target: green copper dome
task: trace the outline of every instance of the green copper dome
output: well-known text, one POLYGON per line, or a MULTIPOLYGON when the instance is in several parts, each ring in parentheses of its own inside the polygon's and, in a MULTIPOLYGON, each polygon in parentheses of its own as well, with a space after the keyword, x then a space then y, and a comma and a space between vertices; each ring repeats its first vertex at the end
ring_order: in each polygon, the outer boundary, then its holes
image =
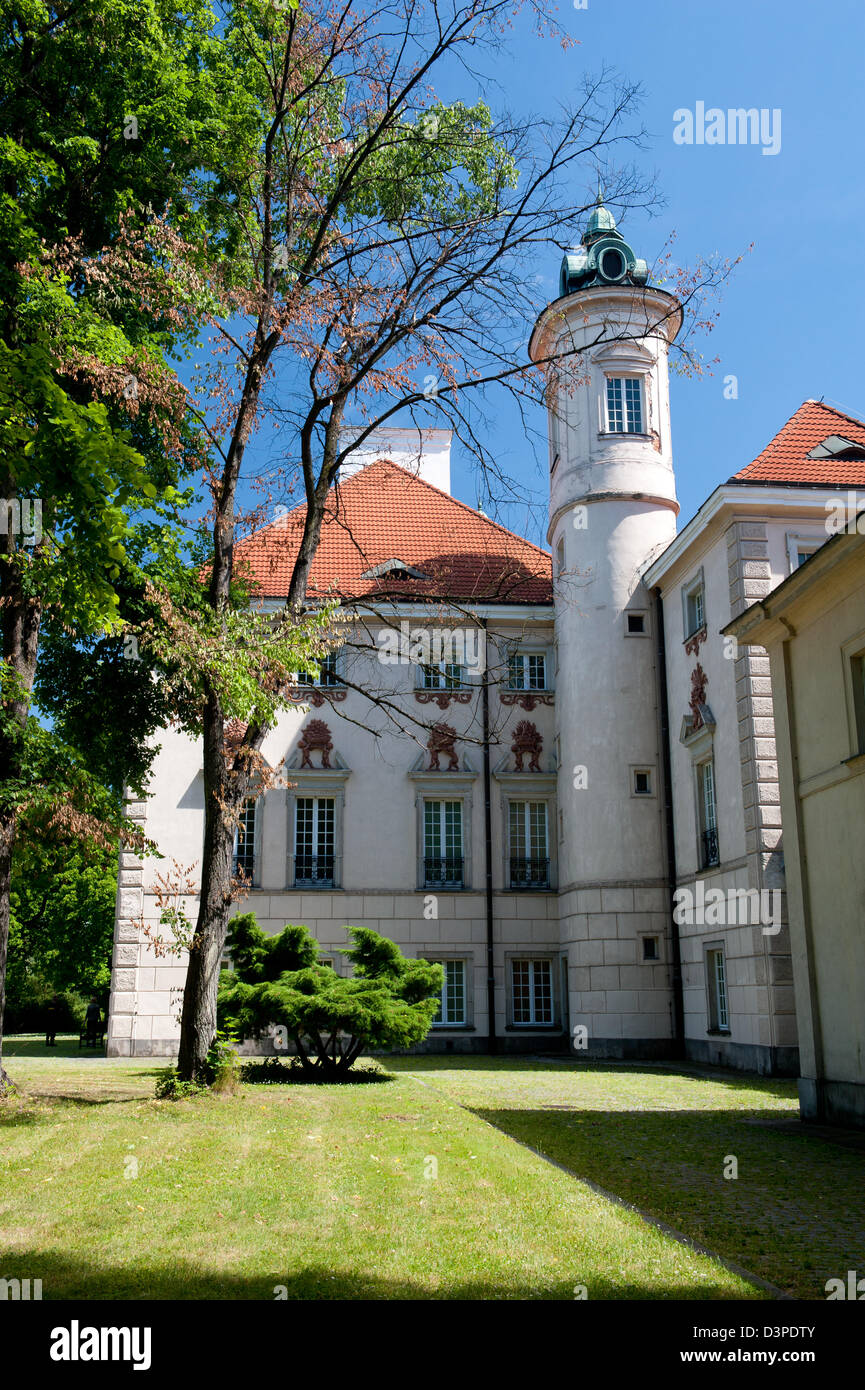
POLYGON ((614 216, 600 201, 599 204, 591 215, 588 222, 581 242, 587 246, 600 235, 616 231, 616 224, 614 216))
POLYGON ((639 259, 617 229, 614 216, 604 205, 602 195, 599 191, 596 207, 590 216, 579 248, 565 254, 562 262, 560 276, 560 297, 590 287, 621 285, 645 285, 649 276, 646 260, 639 259))

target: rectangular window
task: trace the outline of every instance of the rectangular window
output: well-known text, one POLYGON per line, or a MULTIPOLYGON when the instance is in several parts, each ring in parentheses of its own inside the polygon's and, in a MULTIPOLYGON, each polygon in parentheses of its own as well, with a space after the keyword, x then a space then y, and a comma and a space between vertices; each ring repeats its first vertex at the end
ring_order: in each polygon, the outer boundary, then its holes
POLYGON ((697 770, 701 841, 701 867, 708 868, 720 864, 719 853, 714 768, 713 759, 699 765, 697 770))
POLYGON ((727 1031, 729 1026, 728 1015, 726 973, 724 952, 722 948, 711 948, 706 952, 709 1001, 709 1025, 712 1030, 727 1031))
POLYGON ((297 674, 297 681, 299 685, 312 687, 319 686, 336 686, 344 684, 337 668, 337 655, 336 651, 330 651, 322 658, 319 664, 319 674, 315 675, 309 671, 303 671, 297 674))
POLYGON ((540 1025, 553 1023, 552 975, 550 960, 519 959, 511 962, 513 1018, 515 1024, 531 1024, 540 1025))
POLYGON ((466 962, 462 960, 447 960, 437 962, 444 967, 444 979, 439 1009, 433 1021, 434 1026, 454 1026, 463 1025, 467 1022, 466 1003, 466 962))
POLYGON ((550 867, 548 841, 547 806, 545 802, 523 801, 510 801, 509 809, 510 888, 514 889, 531 888, 548 888, 550 881, 550 867))
POLYGON ((541 653, 510 653, 508 660, 508 688, 514 690, 546 690, 546 672, 545 655, 541 653))
POLYGON ((634 770, 634 785, 633 789, 635 795, 651 795, 652 791, 650 770, 634 770))
POLYGON ((685 592, 685 619, 686 637, 690 637, 701 630, 705 624, 704 582, 700 579, 685 592))
POLYGON ((235 876, 249 880, 253 878, 255 863, 255 835, 256 799, 249 799, 244 804, 235 833, 233 867, 235 876))
POLYGON ((857 741, 857 750, 860 754, 865 753, 865 652, 853 657, 851 661, 851 673, 852 677, 854 713, 857 741))
POLYGON ((459 888, 463 886, 464 878, 463 866, 462 801, 425 800, 424 805, 424 886, 459 888))
POLYGON ((656 936, 642 936, 643 960, 649 962, 658 961, 660 957, 659 946, 659 938, 656 936))
POLYGON ((295 886, 332 887, 334 882, 335 856, 335 801, 331 798, 311 798, 299 797, 296 802, 295 839, 295 886))
POLYGON ((628 635, 646 635, 645 614, 640 612, 628 612, 626 616, 627 618, 627 631, 628 635))
POLYGON ((426 665, 421 668, 422 675, 421 688, 429 690, 442 690, 458 689, 465 684, 463 667, 459 664, 442 662, 435 665, 426 665))
POLYGON ((613 433, 643 433, 642 393, 640 379, 636 377, 626 377, 620 378, 608 377, 607 382, 607 431, 613 433))

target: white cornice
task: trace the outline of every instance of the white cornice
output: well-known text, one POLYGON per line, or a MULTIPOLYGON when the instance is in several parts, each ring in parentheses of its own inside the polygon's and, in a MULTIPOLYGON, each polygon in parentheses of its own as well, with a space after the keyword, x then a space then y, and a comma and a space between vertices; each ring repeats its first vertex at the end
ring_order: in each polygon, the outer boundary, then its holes
POLYGON ((800 517, 808 513, 826 518, 824 502, 827 498, 837 496, 842 489, 821 484, 810 487, 776 487, 763 484, 748 485, 724 484, 715 489, 691 519, 659 557, 648 565, 643 572, 643 581, 650 588, 656 587, 697 542, 704 539, 706 531, 726 512, 752 512, 769 518, 793 513, 800 517))

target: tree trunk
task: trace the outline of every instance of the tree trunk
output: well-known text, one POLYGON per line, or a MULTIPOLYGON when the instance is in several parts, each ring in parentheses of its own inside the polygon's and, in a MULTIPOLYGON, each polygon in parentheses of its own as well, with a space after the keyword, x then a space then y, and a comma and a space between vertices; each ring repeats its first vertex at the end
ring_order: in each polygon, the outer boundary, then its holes
MULTIPOLYGON (((2 661, 16 686, 3 692, 3 719, 0 723, 0 786, 21 776, 21 741, 25 734, 37 657, 41 602, 25 593, 13 554, 15 542, 9 526, 0 539, 0 553, 4 552, 4 562, 0 567, 0 619, 2 623, 2 661)), ((6 966, 10 925, 12 856, 18 816, 13 806, 6 806, 0 813, 0 1096, 8 1089, 11 1081, 2 1063, 2 1032, 5 995, 6 966)), ((13 494, 5 478, 7 498, 13 494)))
POLYGON ((203 1079, 206 1056, 215 1036, 217 1025, 217 998, 221 961, 226 939, 232 899, 231 885, 234 837, 238 812, 247 790, 248 774, 226 769, 223 716, 214 696, 208 702, 204 724, 205 833, 201 880, 201 894, 195 932, 190 953, 182 1010, 178 1070, 181 1079, 192 1081, 203 1079))
POLYGON ((12 855, 15 832, 15 818, 13 814, 0 816, 0 1096, 10 1088, 11 1080, 3 1066, 2 1057, 3 1025, 3 1013, 5 1001, 5 985, 10 919, 10 898, 12 855))

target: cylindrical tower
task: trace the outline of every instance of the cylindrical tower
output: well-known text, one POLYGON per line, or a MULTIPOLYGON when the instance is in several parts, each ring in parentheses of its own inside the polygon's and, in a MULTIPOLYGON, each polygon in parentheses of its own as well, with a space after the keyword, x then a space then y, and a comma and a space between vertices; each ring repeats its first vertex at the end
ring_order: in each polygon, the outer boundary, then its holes
POLYGON ((549 540, 553 556, 557 647, 556 714, 558 764, 560 940, 568 962, 570 1023, 593 1056, 663 1056, 672 1038, 668 905, 665 863, 655 615, 640 574, 674 537, 677 511, 670 431, 668 350, 682 323, 682 307, 673 295, 648 285, 646 262, 637 259, 599 198, 578 251, 564 256, 559 297, 540 315, 528 349, 535 363, 556 357, 548 398, 551 481, 549 540))

